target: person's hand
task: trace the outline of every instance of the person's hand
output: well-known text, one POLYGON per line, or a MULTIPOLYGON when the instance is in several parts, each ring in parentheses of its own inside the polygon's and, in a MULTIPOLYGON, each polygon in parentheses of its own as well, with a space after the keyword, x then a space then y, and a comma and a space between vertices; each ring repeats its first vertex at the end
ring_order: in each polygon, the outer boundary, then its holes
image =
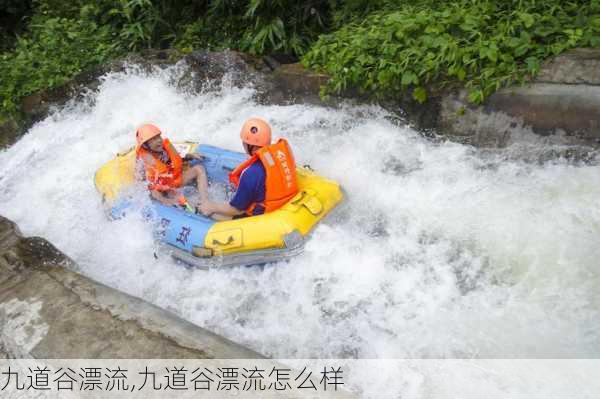
POLYGON ((197 160, 201 161, 204 160, 204 156, 198 153, 189 153, 185 155, 184 159, 187 160, 197 160))
POLYGON ((212 204, 210 201, 204 201, 206 202, 201 202, 197 207, 197 208, 203 215, 209 217, 213 212, 214 214, 212 204))
POLYGON ((165 204, 168 205, 173 206, 177 206, 181 205, 178 199, 179 198, 166 198, 165 200, 165 204))

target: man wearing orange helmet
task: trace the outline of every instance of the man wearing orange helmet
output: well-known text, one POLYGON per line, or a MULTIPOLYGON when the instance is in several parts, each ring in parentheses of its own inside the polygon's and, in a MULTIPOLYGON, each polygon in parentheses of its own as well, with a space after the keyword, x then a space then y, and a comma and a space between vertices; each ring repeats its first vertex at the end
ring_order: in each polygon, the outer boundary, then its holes
MULTIPOLYGON (((199 165, 184 167, 182 158, 168 139, 163 139, 159 128, 151 124, 144 124, 136 129, 136 158, 142 161, 145 172, 145 177, 148 182, 148 188, 153 198, 166 205, 186 205, 185 198, 177 193, 176 189, 188 184, 195 180, 200 194, 200 200, 206 200, 208 195, 208 189, 206 173, 203 167, 199 165)), ((187 154, 184 160, 203 159, 199 154, 187 154)))
POLYGON ((248 216, 258 215, 276 210, 289 201, 298 191, 296 179, 296 168, 294 158, 288 143, 285 139, 278 140, 275 144, 271 144, 271 128, 267 122, 259 118, 250 118, 243 125, 240 135, 245 151, 250 157, 236 168, 229 176, 230 181, 237 190, 230 202, 218 203, 210 201, 202 201, 198 207, 201 213, 219 220, 235 218, 243 215, 248 216))

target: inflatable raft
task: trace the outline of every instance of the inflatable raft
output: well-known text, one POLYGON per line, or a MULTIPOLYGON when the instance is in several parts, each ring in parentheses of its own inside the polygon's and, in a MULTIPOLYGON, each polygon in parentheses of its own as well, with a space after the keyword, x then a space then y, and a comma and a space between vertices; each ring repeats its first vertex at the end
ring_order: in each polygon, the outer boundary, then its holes
MULTIPOLYGON (((152 200, 152 207, 146 207, 143 212, 155 228, 155 234, 163 250, 178 259, 193 266, 205 269, 217 267, 261 264, 288 259, 302 252, 306 238, 317 223, 325 217, 344 198, 340 186, 335 182, 319 176, 307 167, 297 167, 299 193, 281 208, 268 214, 218 222, 198 214, 191 213, 180 207, 167 206, 152 200)), ((100 168, 95 174, 95 184, 102 197, 111 218, 121 218, 132 204, 132 198, 126 194, 135 183, 135 151, 132 149, 118 155, 100 168)), ((205 159, 200 163, 205 167, 210 182, 227 184, 229 172, 248 157, 244 154, 226 150, 217 147, 188 142, 175 144, 176 149, 182 156, 188 153, 197 152, 203 155, 205 159)))

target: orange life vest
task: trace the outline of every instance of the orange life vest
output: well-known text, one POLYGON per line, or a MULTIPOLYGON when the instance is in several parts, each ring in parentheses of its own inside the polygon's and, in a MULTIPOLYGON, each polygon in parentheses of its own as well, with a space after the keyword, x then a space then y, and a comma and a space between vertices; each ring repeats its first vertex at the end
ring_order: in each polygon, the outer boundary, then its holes
POLYGON ((243 171, 257 161, 261 162, 266 172, 265 191, 265 197, 264 202, 259 204, 253 202, 246 210, 246 214, 252 215, 254 209, 257 205, 261 205, 265 208, 265 213, 271 212, 279 208, 289 201, 298 191, 295 160, 289 145, 285 139, 280 139, 277 143, 267 146, 261 148, 229 174, 229 181, 237 188, 243 171))
POLYGON ((165 163, 154 153, 142 147, 139 148, 136 154, 138 158, 142 159, 144 163, 146 174, 146 178, 149 190, 167 191, 182 186, 182 180, 183 160, 166 137, 163 141, 163 147, 167 154, 170 160, 170 164, 165 163))

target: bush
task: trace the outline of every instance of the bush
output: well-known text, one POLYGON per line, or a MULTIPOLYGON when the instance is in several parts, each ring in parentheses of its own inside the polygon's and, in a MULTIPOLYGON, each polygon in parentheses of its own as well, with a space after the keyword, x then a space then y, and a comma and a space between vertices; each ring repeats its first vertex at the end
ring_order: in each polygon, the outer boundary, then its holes
POLYGON ((114 42, 114 36, 110 29, 79 20, 60 18, 34 19, 30 26, 31 31, 29 36, 20 37, 17 41, 14 51, 6 53, 0 55, 0 103, 2 107, 2 113, 7 114, 15 112, 18 108, 18 102, 22 97, 44 88, 51 88, 61 85, 86 68, 106 61, 120 52, 119 44, 114 42))
POLYGON ((233 48, 257 54, 280 52, 297 55, 303 54, 317 38, 319 34, 325 32, 331 24, 332 2, 325 0, 315 0, 307 2, 301 2, 289 0, 215 0, 210 2, 207 12, 191 24, 187 25, 183 33, 176 43, 176 47, 187 50, 194 48, 233 48))
POLYGON ((11 48, 16 40, 16 35, 20 34, 24 25, 23 20, 31 15, 32 7, 31 0, 0 0, 0 52, 11 48))
POLYGON ((469 100, 478 104, 495 90, 514 82, 519 82, 539 71, 541 60, 576 46, 600 46, 600 7, 597 0, 573 2, 522 0, 493 1, 489 0, 454 0, 447 2, 425 1, 407 2, 394 11, 376 11, 361 21, 349 23, 333 33, 321 36, 302 60, 306 66, 323 70, 333 76, 325 91, 338 93, 351 86, 384 97, 410 89, 415 99, 423 103, 427 97, 428 89, 438 89, 451 84, 465 85, 469 90, 469 100))
POLYGON ((227 18, 217 18, 213 17, 207 18, 202 18, 192 23, 185 25, 172 46, 185 53, 199 49, 212 50, 235 49, 239 48, 243 37, 243 32, 238 27, 246 25, 243 17, 238 15, 227 18))
POLYGON ((477 103, 499 88, 537 73, 542 60, 574 46, 600 46, 600 0, 496 0, 313 0, 301 2, 286 0, 0 0, 0 33, 0 37, 6 44, 0 47, 0 115, 14 112, 22 97, 37 90, 62 84, 82 70, 129 51, 152 47, 164 48, 173 46, 183 51, 230 48, 260 54, 275 52, 301 56, 308 67, 324 70, 332 76, 326 92, 340 92, 351 86, 382 97, 410 91, 416 100, 425 101, 429 91, 456 84, 468 87, 470 100, 477 103))

